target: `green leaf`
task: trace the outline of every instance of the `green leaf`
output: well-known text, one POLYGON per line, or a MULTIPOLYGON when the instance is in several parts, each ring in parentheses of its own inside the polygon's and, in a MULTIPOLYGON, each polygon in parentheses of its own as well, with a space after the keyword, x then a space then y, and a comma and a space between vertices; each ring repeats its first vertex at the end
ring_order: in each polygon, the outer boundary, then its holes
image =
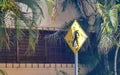
POLYGON ((37 42, 35 41, 39 38, 37 38, 38 36, 36 32, 34 30, 30 29, 29 32, 29 49, 35 50, 35 46, 37 42))
POLYGON ((4 71, 0 69, 0 75, 6 75, 8 74, 4 71))
POLYGON ((0 48, 5 47, 9 50, 10 50, 10 42, 7 30, 5 29, 7 28, 0 27, 0 48))
POLYGON ((52 10, 55 5, 54 0, 45 0, 48 8, 48 13, 51 14, 52 12, 52 10))
POLYGON ((16 18, 15 22, 16 34, 16 40, 19 42, 25 34, 24 33, 22 27, 23 29, 22 23, 20 23, 19 18, 16 18))
POLYGON ((120 6, 120 5, 111 6, 113 7, 111 8, 106 7, 99 3, 97 5, 98 13, 102 16, 103 22, 101 25, 101 32, 102 30, 101 34, 101 38, 99 44, 99 45, 101 49, 106 49, 104 48, 111 49, 109 48, 113 47, 113 40, 114 42, 113 37, 114 37, 113 34, 117 31, 118 27, 118 9, 120 6))
POLYGON ((115 5, 110 11, 109 9, 109 13, 110 21, 111 21, 113 28, 114 26, 114 31, 116 32, 118 28, 118 7, 117 9, 115 5))
POLYGON ((98 13, 104 18, 106 18, 104 17, 108 18, 106 17, 108 13, 107 14, 107 10, 102 4, 98 3, 96 5, 98 13))

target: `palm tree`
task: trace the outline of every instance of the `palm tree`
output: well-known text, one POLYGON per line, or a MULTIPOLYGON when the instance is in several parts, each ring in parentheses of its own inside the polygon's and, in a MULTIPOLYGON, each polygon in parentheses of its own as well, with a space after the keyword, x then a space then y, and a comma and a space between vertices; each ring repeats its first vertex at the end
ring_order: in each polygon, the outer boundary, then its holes
POLYGON ((43 14, 42 9, 40 3, 42 2, 39 0, 0 0, 0 38, 1 36, 0 41, 0 47, 1 49, 4 45, 7 49, 10 49, 10 45, 13 44, 17 45, 17 47, 19 50, 18 46, 18 42, 23 38, 21 37, 25 35, 25 34, 23 30, 23 29, 27 28, 29 32, 29 45, 28 47, 33 50, 35 50, 35 44, 38 42, 36 42, 38 38, 38 34, 36 28, 37 26, 36 21, 37 19, 41 20, 43 16, 43 14), (11 26, 12 25, 16 30, 16 32, 11 32, 14 33, 15 33, 15 36, 14 34, 16 42, 15 44, 13 41, 10 41, 11 27, 11 26), (22 6, 23 6, 27 7, 23 9, 22 6), (11 25, 10 25, 9 23, 11 23, 11 25), (10 31, 7 30, 9 29, 10 31), (10 16, 10 20, 9 18, 10 16), (31 17, 28 17, 29 16, 31 17), (8 20, 10 21, 7 21, 8 20))
MULTIPOLYGON (((118 43, 119 45, 119 40, 118 40, 120 37, 118 32, 119 30, 118 25, 119 25, 118 21, 119 23, 118 18, 118 13, 120 6, 119 4, 115 5, 114 5, 110 8, 106 8, 102 5, 98 3, 97 5, 98 9, 98 11, 102 17, 103 21, 103 23, 101 25, 101 36, 99 45, 103 53, 104 51, 104 54, 107 54, 109 51, 111 47, 112 49, 113 45, 116 45, 117 46, 115 56, 114 63, 115 65, 114 66, 115 68, 114 69, 115 75, 117 75, 117 70, 116 72, 117 69, 116 68, 117 64, 116 66, 117 61, 116 63, 117 59, 117 56, 119 48, 118 43)), ((109 66, 107 68, 109 71, 109 66)), ((109 64, 108 61, 107 64, 109 64)))

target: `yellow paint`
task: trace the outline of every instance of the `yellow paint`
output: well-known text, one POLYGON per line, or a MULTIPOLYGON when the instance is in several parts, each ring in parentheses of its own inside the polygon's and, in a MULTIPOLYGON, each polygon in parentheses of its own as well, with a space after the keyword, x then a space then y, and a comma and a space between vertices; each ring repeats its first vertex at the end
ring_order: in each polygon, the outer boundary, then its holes
POLYGON ((75 54, 78 52, 87 38, 87 35, 85 33, 76 20, 74 22, 68 31, 65 37, 66 42, 67 42, 71 49, 74 53, 75 54), (75 32, 75 30, 78 34, 77 35, 76 33, 77 41, 76 43, 75 41, 73 45, 74 38, 75 32), (73 46, 74 44, 75 46, 73 46))

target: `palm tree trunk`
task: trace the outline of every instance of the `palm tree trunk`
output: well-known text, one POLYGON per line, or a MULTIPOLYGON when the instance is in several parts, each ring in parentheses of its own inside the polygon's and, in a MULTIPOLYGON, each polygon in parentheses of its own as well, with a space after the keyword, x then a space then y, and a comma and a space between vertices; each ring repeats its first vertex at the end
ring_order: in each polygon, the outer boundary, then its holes
POLYGON ((114 75, 117 75, 117 58, 119 47, 117 47, 116 50, 114 60, 114 75))
POLYGON ((108 54, 105 54, 104 57, 104 59, 105 71, 106 74, 109 75, 109 63, 108 58, 108 54))
MULTIPOLYGON (((114 59, 114 75, 117 75, 117 59, 119 48, 119 46, 117 46, 114 59)), ((120 43, 120 37, 119 39, 119 45, 120 43)))

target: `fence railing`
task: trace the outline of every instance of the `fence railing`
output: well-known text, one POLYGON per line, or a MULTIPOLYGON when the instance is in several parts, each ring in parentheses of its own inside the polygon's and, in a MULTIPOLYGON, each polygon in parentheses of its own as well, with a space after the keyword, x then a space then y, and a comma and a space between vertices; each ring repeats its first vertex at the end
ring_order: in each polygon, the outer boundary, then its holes
MULTIPOLYGON (((68 49, 70 48, 67 47, 65 40, 64 42, 64 39, 60 40, 62 39, 57 39, 57 41, 55 44, 54 41, 50 40, 52 41, 48 41, 48 39, 45 39, 45 36, 49 35, 54 33, 56 31, 47 31, 49 30, 45 31, 41 30, 39 31, 40 33, 40 35, 38 43, 36 46, 36 47, 35 51, 31 54, 30 53, 32 52, 27 50, 28 44, 28 32, 23 38, 20 42, 19 45, 19 50, 17 50, 16 46, 11 46, 11 50, 10 51, 5 48, 4 47, 1 51, 0 49, 0 63, 6 63, 4 64, 7 68, 8 65, 12 65, 10 66, 12 67, 16 66, 13 64, 17 64, 19 68, 21 64, 22 65, 23 62, 25 66, 27 66, 25 65, 29 63, 31 64, 31 68, 36 62, 36 66, 38 64, 46 64, 44 65, 48 64, 50 66, 52 64, 61 64, 62 67, 62 64, 73 64, 74 62, 74 55, 72 51, 68 49), (9 64, 10 63, 12 64, 9 64)), ((10 39, 14 40, 12 36, 10 39)))

